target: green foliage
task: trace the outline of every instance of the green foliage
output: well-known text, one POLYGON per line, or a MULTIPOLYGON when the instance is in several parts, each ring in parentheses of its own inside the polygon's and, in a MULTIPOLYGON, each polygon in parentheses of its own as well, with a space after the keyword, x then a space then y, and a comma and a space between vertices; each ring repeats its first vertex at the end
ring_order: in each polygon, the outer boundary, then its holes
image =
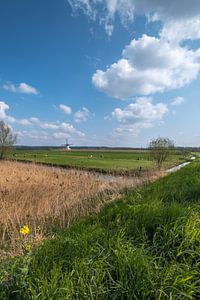
POLYGON ((200 167, 200 163, 197 161, 179 171, 143 188, 136 191, 120 200, 106 206, 98 215, 89 217, 74 225, 69 230, 60 233, 56 239, 46 242, 27 256, 18 259, 12 268, 4 267, 9 275, 2 275, 2 284, 0 290, 1 299, 51 299, 55 300, 66 299, 125 299, 198 299, 200 294, 200 167))

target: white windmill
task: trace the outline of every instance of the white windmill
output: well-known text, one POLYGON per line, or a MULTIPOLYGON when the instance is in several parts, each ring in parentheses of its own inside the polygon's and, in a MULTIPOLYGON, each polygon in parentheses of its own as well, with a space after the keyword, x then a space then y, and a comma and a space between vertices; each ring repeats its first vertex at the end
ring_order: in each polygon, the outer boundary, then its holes
POLYGON ((68 152, 69 151, 71 150, 70 146, 74 145, 73 144, 69 144, 68 139, 66 139, 66 143, 61 146, 65 146, 65 148, 68 152))

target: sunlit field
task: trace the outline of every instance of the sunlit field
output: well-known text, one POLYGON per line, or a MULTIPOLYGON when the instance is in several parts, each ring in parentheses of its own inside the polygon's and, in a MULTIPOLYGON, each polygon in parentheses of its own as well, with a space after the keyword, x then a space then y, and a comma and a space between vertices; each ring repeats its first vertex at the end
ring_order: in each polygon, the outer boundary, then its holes
MULTIPOLYGON (((131 173, 132 174, 139 172, 137 171, 144 172, 150 169, 155 169, 156 165, 150 156, 149 151, 74 151, 65 151, 43 150, 38 151, 36 150, 18 150, 9 155, 8 158, 16 160, 32 161, 44 163, 52 165, 56 165, 64 167, 77 168, 97 171, 99 172, 125 174, 131 173)), ((170 155, 164 165, 164 168, 166 168, 179 164, 185 160, 185 157, 181 153, 177 151, 170 155)))

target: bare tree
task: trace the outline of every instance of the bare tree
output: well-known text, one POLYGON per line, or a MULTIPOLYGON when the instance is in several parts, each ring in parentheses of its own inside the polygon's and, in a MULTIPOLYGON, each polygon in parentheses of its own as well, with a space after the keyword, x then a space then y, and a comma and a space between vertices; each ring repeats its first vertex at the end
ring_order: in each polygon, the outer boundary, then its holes
POLYGON ((159 138, 152 140, 149 145, 150 152, 151 156, 156 162, 159 168, 161 168, 169 155, 171 154, 173 149, 174 149, 174 142, 168 138, 159 137, 159 138))
POLYGON ((13 134, 12 133, 10 127, 7 125, 2 121, 0 121, 0 159, 3 159, 4 156, 6 151, 12 147, 16 142, 17 140, 17 136, 13 134))
POLYGON ((187 148, 183 148, 181 152, 184 158, 184 159, 188 158, 188 157, 190 153, 190 152, 187 148))

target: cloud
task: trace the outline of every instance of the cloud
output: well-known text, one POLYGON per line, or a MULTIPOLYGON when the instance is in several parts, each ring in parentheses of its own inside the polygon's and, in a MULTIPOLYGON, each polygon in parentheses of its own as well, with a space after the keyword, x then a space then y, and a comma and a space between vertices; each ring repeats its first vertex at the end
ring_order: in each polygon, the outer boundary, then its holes
POLYGON ((70 107, 63 104, 60 104, 59 107, 64 113, 68 115, 72 113, 72 111, 70 107))
POLYGON ((85 107, 83 107, 82 110, 77 111, 74 115, 74 118, 75 122, 79 123, 87 121, 90 117, 92 117, 93 114, 85 107))
MULTIPOLYGON (((65 132, 61 131, 63 132, 58 131, 60 132, 55 132, 53 135, 53 137, 59 140, 63 140, 67 138, 71 137, 70 133, 65 132)), ((85 137, 85 134, 81 132, 79 132, 77 136, 80 138, 85 137)))
POLYGON ((32 117, 27 119, 17 119, 9 115, 8 115, 6 111, 9 110, 9 105, 4 102, 5 101, 0 101, 0 121, 2 120, 9 124, 9 125, 12 123, 16 125, 25 126, 25 130, 19 130, 15 133, 17 133, 20 139, 26 137, 30 139, 35 139, 35 140, 39 139, 41 142, 42 138, 44 140, 50 139, 48 140, 52 142, 52 138, 54 138, 58 139, 64 136, 71 137, 71 136, 80 138, 85 137, 85 134, 74 127, 72 124, 64 122, 57 121, 55 122, 48 122, 41 120, 40 119, 36 117, 32 117), (29 128, 28 130, 26 129, 29 128), (52 133, 53 130, 53 135, 52 133))
POLYGON ((53 135, 53 137, 59 140, 63 140, 69 137, 69 135, 64 132, 55 132, 53 135))
POLYGON ((156 122, 161 121, 168 111, 167 105, 163 103, 153 104, 151 97, 141 97, 136 99, 135 103, 130 104, 123 109, 117 107, 112 113, 112 117, 118 121, 119 127, 115 131, 116 133, 121 134, 129 133, 130 134, 135 134, 137 135, 142 128, 150 128, 154 126, 156 122))
POLYGON ((200 17, 197 17, 197 18, 185 20, 181 20, 175 21, 173 20, 166 22, 160 33, 161 38, 166 39, 171 42, 176 43, 178 43, 184 40, 196 40, 200 39, 200 17))
POLYGON ((41 129, 50 130, 61 132, 62 132, 65 134, 70 134, 78 136, 85 136, 85 134, 75 128, 72 124, 64 122, 57 121, 55 122, 46 122, 37 118, 38 117, 32 117, 27 120, 24 121, 29 123, 29 125, 31 124, 34 126, 41 128, 41 129))
POLYGON ((92 21, 98 20, 100 24, 104 26, 106 33, 110 36, 112 35, 114 28, 114 21, 117 14, 120 19, 122 24, 125 26, 134 19, 134 14, 135 8, 132 2, 133 1, 111 0, 106 0, 108 1, 101 0, 95 1, 97 0, 68 0, 74 14, 81 12, 82 12, 89 17, 92 21))
POLYGON ((44 129, 50 129, 54 130, 59 129, 59 124, 48 122, 41 121, 38 123, 39 127, 40 127, 44 129))
POLYGON ((30 120, 29 121, 34 124, 40 124, 40 120, 36 117, 32 117, 28 119, 30 120))
POLYGON ((172 102, 171 103, 172 106, 178 106, 185 102, 185 98, 184 98, 180 96, 179 96, 175 98, 174 98, 172 102))
POLYGON ((15 92, 17 91, 17 89, 15 85, 11 83, 7 83, 3 85, 3 88, 8 91, 15 92))
POLYGON ((196 78, 200 69, 200 50, 193 51, 179 45, 173 45, 167 41, 159 38, 144 35, 137 40, 133 39, 129 45, 125 47, 122 53, 122 58, 108 67, 106 71, 98 70, 92 75, 92 81, 96 88, 115 98, 124 99, 137 95, 147 95, 168 90, 182 87, 189 83, 196 78))
POLYGON ((75 128, 72 124, 58 121, 56 122, 47 122, 37 119, 39 118, 33 117, 29 119, 29 120, 32 124, 39 127, 43 129, 56 131, 66 133, 64 134, 75 135, 81 137, 81 136, 85 136, 85 134, 75 128))
POLYGON ((7 115, 6 111, 9 110, 9 105, 7 105, 4 101, 0 101, 0 121, 3 121, 8 123, 12 123, 16 121, 16 119, 14 117, 7 115))
POLYGON ((25 138, 36 140, 38 141, 39 139, 40 142, 45 140, 46 141, 50 138, 47 132, 34 130, 29 131, 25 130, 20 130, 22 131, 18 130, 20 131, 16 131, 17 137, 18 137, 20 141, 24 138, 25 138))
POLYGON ((0 101, 0 119, 2 120, 6 118, 7 117, 6 114, 6 110, 10 109, 9 108, 9 107, 4 101, 0 101))
POLYGON ((20 83, 18 87, 19 92, 26 94, 32 94, 37 95, 39 93, 36 88, 33 87, 25 83, 20 83))
POLYGON ((19 121, 18 119, 18 124, 26 126, 32 125, 31 124, 30 120, 26 119, 20 119, 19 121))
POLYGON ((97 11, 94 6, 92 2, 89 0, 68 0, 68 2, 70 5, 73 11, 73 13, 76 13, 77 11, 81 11, 85 14, 91 18, 89 19, 95 20, 96 18, 97 11))
POLYGON ((3 87, 5 90, 15 93, 29 94, 38 95, 39 93, 39 91, 35 88, 25 83, 21 83, 18 85, 16 85, 12 83, 7 82, 9 83, 4 84, 3 87))
MULTIPOLYGON (((200 1, 196 0, 189 1, 185 0, 177 0, 170 3, 170 4, 166 1, 159 0, 156 3, 151 0, 151 5, 146 7, 147 11, 152 13, 151 20, 154 21, 161 21, 163 25, 160 34, 161 37, 166 39, 172 42, 178 43, 184 40, 188 39, 193 40, 200 39, 200 1)), ((143 11, 146 11, 143 6, 143 11)))
POLYGON ((138 14, 144 14, 151 17, 154 20, 160 20, 164 22, 175 20, 174 21, 182 20, 186 20, 198 17, 200 14, 200 2, 197 0, 190 0, 192 1, 184 0, 180 0, 172 1, 168 2, 170 1, 156 0, 130 0, 135 7, 135 13, 138 14))
POLYGON ((116 18, 120 19, 122 25, 126 27, 130 23, 134 22, 135 15, 145 15, 149 21, 161 21, 164 28, 162 35, 163 35, 164 31, 168 38, 173 38, 175 34, 179 40, 187 38, 195 39, 200 37, 200 28, 198 25, 200 18, 200 0, 180 0, 172 1, 156 0, 97 0, 67 0, 71 6, 74 13, 82 12, 92 20, 97 20, 104 26, 106 33, 110 36, 114 29, 114 25, 116 18), (166 30, 168 27, 174 28, 174 32, 166 30), (181 24, 185 27, 185 31, 181 31, 181 24), (188 25, 190 29, 186 29, 188 25), (186 30, 188 34, 184 34, 186 30), (169 34, 173 33, 173 35, 169 34))

